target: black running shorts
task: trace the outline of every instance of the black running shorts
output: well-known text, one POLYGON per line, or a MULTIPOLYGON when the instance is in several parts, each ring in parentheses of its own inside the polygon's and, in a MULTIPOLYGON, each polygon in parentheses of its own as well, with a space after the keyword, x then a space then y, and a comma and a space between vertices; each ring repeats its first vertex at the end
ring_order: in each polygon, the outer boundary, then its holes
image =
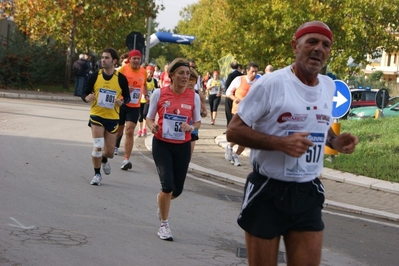
POLYGON ((125 105, 122 105, 120 108, 120 114, 119 125, 124 125, 126 121, 129 121, 134 123, 137 124, 140 112, 140 107, 129 107, 125 105))
POLYGON ((322 219, 322 211, 324 200, 324 188, 320 180, 317 178, 309 182, 302 183, 290 182, 285 182, 269 178, 253 171, 248 177, 245 185, 244 198, 241 212, 238 218, 238 223, 240 227, 250 234, 260 238, 271 239, 285 234, 290 231, 321 231, 325 228, 322 219))
POLYGON ((104 127, 107 131, 113 134, 117 132, 118 126, 118 120, 105 119, 101 117, 91 115, 88 124, 91 128, 91 124, 104 127))

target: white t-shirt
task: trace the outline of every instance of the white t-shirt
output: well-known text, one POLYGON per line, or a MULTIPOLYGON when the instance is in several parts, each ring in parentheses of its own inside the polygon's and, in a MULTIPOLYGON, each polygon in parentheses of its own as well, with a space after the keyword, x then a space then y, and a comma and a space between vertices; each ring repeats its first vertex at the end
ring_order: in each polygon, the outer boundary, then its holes
POLYGON ((335 85, 332 79, 323 75, 318 75, 319 84, 315 86, 308 86, 302 83, 291 71, 290 66, 263 76, 252 86, 249 92, 239 105, 237 114, 247 125, 255 130, 269 135, 284 136, 297 132, 311 132, 309 138, 315 145, 309 148, 307 152, 299 158, 289 156, 282 152, 251 149, 250 160, 253 168, 261 174, 271 178, 289 182, 308 182, 319 176, 323 167, 323 160, 324 148, 327 132, 333 122, 332 111, 333 98, 335 91, 335 85))

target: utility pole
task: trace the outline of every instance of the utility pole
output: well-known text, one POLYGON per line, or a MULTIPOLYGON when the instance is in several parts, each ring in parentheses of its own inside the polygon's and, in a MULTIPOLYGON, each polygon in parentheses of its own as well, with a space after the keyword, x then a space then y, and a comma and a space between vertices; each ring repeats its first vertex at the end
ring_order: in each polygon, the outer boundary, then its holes
POLYGON ((152 24, 152 18, 153 17, 149 16, 147 18, 147 28, 146 43, 145 60, 146 63, 149 63, 150 49, 150 40, 152 24))

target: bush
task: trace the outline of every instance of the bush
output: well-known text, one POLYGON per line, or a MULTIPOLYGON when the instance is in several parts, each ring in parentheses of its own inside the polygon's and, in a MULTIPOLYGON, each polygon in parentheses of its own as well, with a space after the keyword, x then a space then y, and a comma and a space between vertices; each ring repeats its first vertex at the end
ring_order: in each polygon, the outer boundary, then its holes
POLYGON ((12 38, 8 40, 8 44, 4 45, 0 47, 0 62, 2 67, 0 69, 0 84, 4 87, 26 87, 33 88, 42 85, 62 84, 64 78, 66 61, 65 49, 60 49, 57 46, 48 44, 32 43, 26 40, 18 33, 14 33, 12 38))

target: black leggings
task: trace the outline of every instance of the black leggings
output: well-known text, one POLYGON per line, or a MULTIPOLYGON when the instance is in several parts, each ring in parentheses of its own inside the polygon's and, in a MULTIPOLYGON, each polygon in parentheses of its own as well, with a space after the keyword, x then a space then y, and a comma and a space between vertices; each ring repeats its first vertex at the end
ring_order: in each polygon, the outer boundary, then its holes
POLYGON ((227 123, 227 127, 230 122, 233 116, 232 112, 231 114, 232 107, 232 103, 233 101, 229 98, 226 95, 225 102, 225 112, 227 123))
POLYGON ((191 156, 191 141, 180 144, 169 143, 158 139, 155 137, 153 137, 152 146, 152 151, 153 157, 158 173, 161 184, 162 190, 164 193, 168 193, 173 192, 172 195, 175 198, 179 196, 182 193, 186 177, 191 156))
POLYGON ((221 99, 221 96, 218 96, 217 98, 216 94, 211 94, 210 96, 209 94, 208 100, 209 98, 210 112, 216 112, 220 103, 221 99))
POLYGON ((138 120, 141 124, 142 121, 146 119, 146 115, 148 114, 149 104, 145 103, 141 103, 140 106, 139 116, 138 120))

